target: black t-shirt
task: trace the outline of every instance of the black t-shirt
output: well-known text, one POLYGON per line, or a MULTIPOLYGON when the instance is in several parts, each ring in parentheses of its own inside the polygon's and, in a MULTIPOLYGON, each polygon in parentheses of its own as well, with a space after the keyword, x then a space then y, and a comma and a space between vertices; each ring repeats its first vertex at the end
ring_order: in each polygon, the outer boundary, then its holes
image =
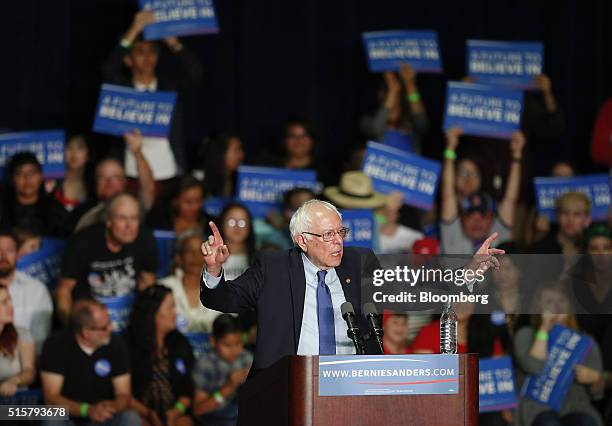
POLYGON ((62 375, 64 379, 61 392, 62 396, 80 402, 86 402, 92 404, 102 400, 115 399, 112 379, 129 372, 129 357, 126 345, 122 338, 118 335, 113 334, 109 344, 98 349, 89 356, 80 348, 72 331, 68 330, 62 330, 48 339, 44 345, 40 360, 40 371, 54 373, 62 375))
POLYGON ((63 259, 61 270, 62 277, 76 279, 77 283, 73 291, 73 299, 77 299, 85 297, 113 297, 122 296, 132 293, 137 287, 138 276, 142 271, 155 273, 158 268, 158 256, 156 242, 152 233, 148 230, 141 227, 135 242, 123 246, 119 253, 114 253, 109 250, 106 244, 104 224, 95 224, 74 235, 69 244, 63 259))
POLYGON ((72 230, 69 214, 59 202, 51 197, 45 196, 40 199, 37 203, 30 205, 19 204, 16 200, 6 202, 8 206, 2 215, 0 224, 5 227, 13 227, 30 231, 38 235, 63 238, 69 235, 72 230))

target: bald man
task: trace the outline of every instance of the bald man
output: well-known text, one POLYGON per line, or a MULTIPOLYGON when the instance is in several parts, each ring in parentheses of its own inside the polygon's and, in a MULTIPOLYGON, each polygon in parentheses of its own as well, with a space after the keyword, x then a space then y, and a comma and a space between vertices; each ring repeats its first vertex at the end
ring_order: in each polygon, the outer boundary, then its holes
POLYGON ((105 222, 93 225, 84 229, 73 236, 65 253, 61 268, 61 275, 55 295, 57 308, 61 319, 65 321, 68 317, 74 300, 85 297, 104 298, 121 297, 134 292, 137 288, 141 290, 153 284, 158 266, 158 257, 155 240, 151 231, 141 227, 142 210, 138 201, 132 194, 122 193, 111 198, 107 204, 105 222))

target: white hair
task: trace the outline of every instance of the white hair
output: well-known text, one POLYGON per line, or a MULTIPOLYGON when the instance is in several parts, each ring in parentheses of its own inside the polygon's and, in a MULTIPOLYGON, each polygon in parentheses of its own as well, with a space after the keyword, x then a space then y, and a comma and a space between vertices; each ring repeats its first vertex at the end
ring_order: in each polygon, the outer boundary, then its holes
POLYGON ((319 207, 325 208, 335 213, 342 221, 342 215, 333 204, 321 200, 313 199, 307 201, 292 215, 289 226, 291 236, 294 243, 296 236, 304 232, 311 232, 312 226, 312 222, 311 213, 314 208, 319 207))

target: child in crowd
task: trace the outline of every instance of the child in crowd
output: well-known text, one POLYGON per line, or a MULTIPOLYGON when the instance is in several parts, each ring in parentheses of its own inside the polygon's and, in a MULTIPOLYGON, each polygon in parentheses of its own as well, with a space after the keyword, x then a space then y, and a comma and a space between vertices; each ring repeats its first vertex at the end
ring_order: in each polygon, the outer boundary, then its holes
POLYGON ((236 391, 246 379, 253 360, 251 354, 244 350, 239 320, 230 314, 221 314, 213 323, 212 345, 213 350, 201 357, 196 363, 194 370, 194 380, 196 384, 196 390, 193 410, 194 416, 201 416, 201 424, 209 426, 227 426, 236 424, 238 416, 238 406, 236 398, 236 391))

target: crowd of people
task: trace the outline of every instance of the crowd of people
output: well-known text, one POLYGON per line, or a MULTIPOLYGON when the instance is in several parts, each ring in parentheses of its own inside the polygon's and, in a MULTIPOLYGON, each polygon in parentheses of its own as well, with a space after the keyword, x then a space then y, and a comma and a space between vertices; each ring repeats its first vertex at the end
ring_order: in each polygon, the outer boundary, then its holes
MULTIPOLYGON (((542 287, 536 296, 525 293, 530 279, 510 257, 501 257, 502 268, 492 273, 502 317, 477 313, 472 305, 458 306, 458 352, 477 352, 481 357, 512 356, 518 381, 542 371, 546 363, 548 334, 556 323, 591 336, 594 348, 575 369, 574 379, 560 412, 521 396, 518 408, 480 415, 484 425, 601 425, 612 420, 612 220, 593 222, 590 199, 582 193, 570 192, 557 199, 555 220, 537 213, 531 181, 540 172, 539 156, 552 150, 565 128, 549 77, 537 76, 535 91, 527 93, 522 127, 507 142, 464 136, 461 128, 446 129, 438 201, 430 211, 415 209, 400 193, 382 194, 375 191, 371 179, 360 170, 366 146, 359 143, 344 157, 350 161, 320 161, 314 130, 308 121, 291 118, 284 125, 280 153, 264 152, 252 159, 245 158, 241 136, 231 131, 206 140, 201 149, 200 167, 189 171, 181 120, 181 94, 203 78, 200 62, 175 36, 156 42, 142 40, 141 30, 155 18, 150 11, 139 12, 103 68, 105 81, 144 91, 177 90, 179 95, 171 132, 167 138, 143 136, 136 128, 105 150, 88 143, 87 135, 70 135, 65 145, 65 177, 47 181, 36 155, 27 151, 16 154, 7 163, 0 208, 0 396, 9 398, 26 387, 41 387, 44 403, 68 406, 72 421, 124 425, 224 425, 235 424, 237 417, 237 391, 247 378, 257 333, 252 311, 223 314, 203 307, 200 300, 201 273, 204 263, 200 245, 210 232, 209 219, 217 223, 230 252, 224 268, 225 279, 237 278, 251 265, 258 250, 284 250, 294 245, 289 232, 290 217, 305 201, 322 197, 342 209, 373 209, 376 227, 372 244, 376 254, 471 254, 492 232, 499 234, 494 244, 509 254, 599 255, 590 264, 558 265, 558 285, 542 287), (280 210, 255 218, 246 206, 236 200, 237 170, 243 164, 315 170, 325 189, 319 193, 305 187, 286 191, 280 210), (16 269, 19 258, 39 250, 45 236, 68 241, 54 289, 16 269), (117 334, 107 301, 130 296, 131 301, 124 331, 117 334), (176 236, 175 250, 168 259, 160 259, 153 230, 173 231, 176 236), (182 69, 171 75, 158 74, 158 61, 163 54, 174 55, 182 69), (203 354, 193 350, 190 334, 210 333, 210 346, 203 354), (214 218, 202 208, 205 202, 214 198, 229 200, 214 218), (567 292, 588 298, 589 311, 574 305, 567 292), (552 313, 546 308, 551 299, 568 306, 564 313, 552 313), (524 315, 523 305, 539 302, 539 314, 524 315), (161 261, 171 264, 167 277, 157 276, 161 261)), ((364 140, 383 141, 390 130, 411 135, 411 151, 421 153, 426 133, 432 131, 419 90, 417 73, 405 63, 398 72, 383 73, 377 104, 359 123, 364 140)), ((440 322, 429 312, 384 312, 384 350, 386 354, 439 353, 440 322)), ((607 104, 597 122, 592 151, 595 169, 611 166, 610 108, 607 104)), ((559 158, 549 176, 573 176, 579 174, 572 162, 559 158)))

